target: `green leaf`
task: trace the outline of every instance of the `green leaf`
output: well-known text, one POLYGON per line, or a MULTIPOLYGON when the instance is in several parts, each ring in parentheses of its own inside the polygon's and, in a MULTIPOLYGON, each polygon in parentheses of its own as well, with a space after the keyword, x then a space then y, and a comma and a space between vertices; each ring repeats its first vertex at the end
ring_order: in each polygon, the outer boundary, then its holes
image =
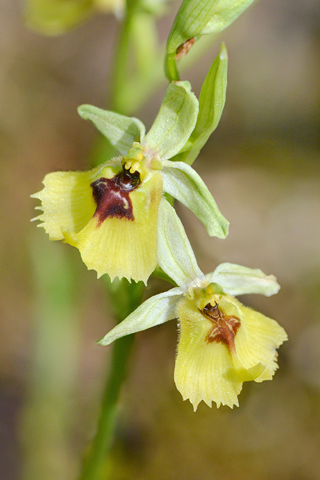
POLYGON ((221 31, 230 25, 254 0, 184 0, 180 8, 176 17, 167 41, 166 74, 170 80, 178 78, 175 68, 175 58, 178 48, 191 39, 206 34, 215 33, 221 31))
POLYGON ((163 293, 151 297, 142 304, 124 320, 113 328, 105 337, 98 342, 102 345, 109 345, 117 339, 130 334, 145 330, 154 326, 159 325, 175 318, 176 316, 176 304, 183 292, 181 288, 177 287, 163 293))
POLYGON ((190 209, 196 215, 206 228, 209 235, 224 239, 228 233, 229 222, 223 216, 220 212, 211 194, 201 178, 192 167, 182 162, 163 161, 163 167, 162 174, 164 183, 163 190, 174 197, 190 209))
POLYGON ((163 271, 173 279, 176 284, 182 287, 187 285, 198 278, 203 278, 204 276, 197 264, 196 259, 189 241, 187 237, 183 226, 173 207, 169 203, 168 201, 162 198, 159 209, 158 228, 158 262, 163 271))
POLYGON ((57 0, 29 0, 26 2, 25 13, 27 22, 30 27, 42 33, 49 35, 58 35, 66 32, 75 27, 87 18, 91 14, 93 13, 93 0, 69 0, 65 1, 57 0))
POLYGON ((186 146, 181 153, 176 156, 172 161, 182 161, 191 165, 198 155, 200 151, 206 143, 210 136, 217 127, 221 117, 225 103, 227 83, 227 75, 228 57, 226 47, 222 44, 219 54, 214 61, 207 75, 202 87, 199 99, 199 113, 195 128, 186 146))
POLYGON ((278 293, 280 287, 276 279, 273 275, 267 275, 259 269, 253 269, 235 264, 229 263, 223 263, 217 267, 213 273, 206 275, 206 279, 211 283, 218 283, 223 289, 227 293, 233 296, 247 294, 262 294, 266 296, 270 296, 278 293))
POLYGON ((166 160, 176 155, 187 142, 195 126, 198 113, 198 100, 191 90, 191 86, 188 81, 171 83, 168 87, 158 114, 150 130, 142 143, 150 148, 159 154, 160 158, 166 160))
POLYGON ((89 105, 83 105, 78 108, 78 113, 83 119, 87 119, 93 122, 96 127, 110 142, 122 155, 125 155, 132 146, 134 141, 140 142, 143 140, 145 132, 145 128, 142 122, 135 118, 126 116, 113 112, 105 110, 89 105))

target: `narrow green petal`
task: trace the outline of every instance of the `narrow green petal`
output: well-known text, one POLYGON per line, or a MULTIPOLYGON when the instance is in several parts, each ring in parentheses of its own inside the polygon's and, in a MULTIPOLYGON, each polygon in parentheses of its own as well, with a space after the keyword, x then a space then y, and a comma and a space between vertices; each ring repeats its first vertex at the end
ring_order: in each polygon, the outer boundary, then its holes
POLYGON ((184 230, 183 226, 174 209, 165 198, 162 198, 159 209, 158 232, 158 262, 163 271, 173 279, 177 285, 181 286, 186 285, 198 278, 203 278, 204 276, 197 264, 192 248, 184 230))
MULTIPOLYGON (((42 222, 38 227, 43 227, 48 234, 51 240, 61 240, 64 238, 62 230, 70 230, 77 232, 83 228, 89 221, 94 213, 96 206, 92 194, 92 189, 90 185, 97 177, 102 168, 106 174, 106 169, 110 171, 109 176, 114 176, 117 166, 106 167, 106 164, 87 172, 55 172, 46 175, 43 181, 44 189, 31 197, 41 200, 41 206, 36 208, 44 212, 34 219, 42 222)), ((117 167, 120 168, 120 160, 117 167)))
POLYGON ((182 161, 191 165, 198 155, 200 151, 206 143, 208 139, 217 127, 221 117, 225 103, 227 83, 227 74, 228 58, 227 51, 224 44, 222 44, 219 54, 214 61, 207 75, 202 87, 199 99, 199 113, 194 131, 190 137, 186 148, 174 158, 174 161, 182 161))
POLYGON ((176 316, 176 304, 181 297, 182 289, 178 288, 174 288, 166 292, 154 296, 148 299, 124 320, 113 328, 104 338, 98 342, 102 345, 108 345, 119 338, 127 335, 145 330, 154 326, 159 325, 175 318, 176 316))
POLYGON ((110 142, 122 155, 125 155, 132 146, 133 142, 140 142, 143 140, 145 132, 145 128, 142 122, 135 118, 126 116, 113 112, 105 110, 89 105, 83 105, 78 108, 78 113, 83 119, 87 119, 93 122, 96 127, 110 142))
POLYGON ((211 194, 201 178, 192 167, 182 162, 163 161, 163 169, 162 173, 164 181, 164 191, 170 194, 190 209, 196 215, 206 228, 209 235, 224 239, 228 233, 229 222, 223 216, 220 212, 211 194))
POLYGON ((130 198, 132 205, 133 219, 113 217, 108 217, 99 224, 99 218, 94 216, 80 232, 64 231, 65 241, 79 249, 82 258, 88 269, 95 269, 99 277, 107 273, 112 281, 116 276, 120 279, 124 277, 130 280, 146 282, 157 264, 157 230, 158 210, 162 192, 162 183, 161 174, 157 172, 153 174, 135 190, 130 193, 130 198))
POLYGON ((181 82, 173 82, 168 87, 158 114, 150 130, 142 143, 158 154, 162 160, 169 159, 178 153, 188 140, 195 126, 198 113, 198 101, 191 89, 190 83, 186 81, 181 82))
POLYGON ((216 268, 214 272, 206 275, 206 280, 211 283, 216 283, 220 285, 226 293, 234 296, 246 294, 262 294, 266 296, 270 296, 278 293, 280 287, 274 275, 267 275, 259 269, 253 269, 235 264, 227 263, 223 263, 216 268))

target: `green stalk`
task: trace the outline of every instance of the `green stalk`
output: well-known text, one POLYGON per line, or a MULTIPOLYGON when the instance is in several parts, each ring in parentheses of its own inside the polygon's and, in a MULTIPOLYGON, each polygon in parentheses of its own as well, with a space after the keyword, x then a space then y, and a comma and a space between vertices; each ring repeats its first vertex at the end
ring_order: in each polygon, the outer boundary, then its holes
MULTIPOLYGON (((103 394, 101 410, 96 434, 88 453, 84 460, 83 467, 79 480, 100 480, 105 477, 105 470, 107 465, 108 455, 112 444, 114 429, 118 412, 117 406, 122 384, 126 377, 128 359, 129 359, 134 336, 130 335, 122 338, 116 341, 113 347, 111 366, 107 378, 103 394)), ((110 295, 110 300, 119 323, 140 304, 145 285, 142 282, 130 284, 127 280, 115 281, 111 284, 110 280, 106 280, 107 285, 110 295)))
POLYGON ((105 477, 104 473, 109 453, 112 443, 114 429, 117 417, 117 408, 118 400, 122 384, 126 376, 127 365, 130 354, 134 336, 130 335, 122 338, 116 341, 113 347, 112 360, 111 364, 110 375, 107 381, 103 395, 100 417, 98 423, 97 432, 87 456, 85 459, 82 472, 78 480, 100 480, 105 477))

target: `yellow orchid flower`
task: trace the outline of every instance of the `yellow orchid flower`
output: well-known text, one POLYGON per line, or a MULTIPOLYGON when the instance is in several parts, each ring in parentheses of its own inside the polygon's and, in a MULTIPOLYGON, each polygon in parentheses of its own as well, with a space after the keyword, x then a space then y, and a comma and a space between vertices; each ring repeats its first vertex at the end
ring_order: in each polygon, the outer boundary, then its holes
POLYGON ((103 345, 107 345, 120 337, 158 325, 175 318, 178 318, 179 337, 174 377, 175 383, 184 400, 189 399, 195 410, 202 400, 210 407, 213 401, 217 405, 238 406, 238 396, 245 381, 261 382, 265 380, 271 380, 278 366, 276 349, 287 339, 287 334, 277 322, 241 304, 233 295, 259 293, 268 296, 275 294, 280 288, 274 276, 264 274, 261 270, 228 263, 220 264, 213 273, 204 275, 199 268, 181 223, 170 204, 163 198, 159 221, 159 265, 178 287, 150 298, 141 305, 121 323, 116 326, 99 342, 103 345))
POLYGON ((143 124, 138 120, 89 106, 80 106, 79 113, 83 118, 91 120, 123 156, 116 157, 87 172, 58 172, 45 175, 44 189, 32 196, 42 201, 38 209, 44 211, 36 218, 52 240, 62 240, 78 248, 87 267, 97 271, 98 277, 108 272, 111 279, 115 277, 146 281, 157 265, 158 245, 158 214, 162 206, 161 199, 164 192, 174 196, 192 210, 205 225, 209 234, 224 238, 228 230, 228 223, 219 211, 209 191, 197 173, 188 165, 183 162, 168 160, 181 150, 188 140, 196 123, 198 111, 198 102, 188 82, 177 82, 169 86, 155 122, 146 136, 143 124))
POLYGON ((258 383, 267 380, 271 380, 275 371, 278 367, 276 361, 277 356, 276 350, 287 338, 285 331, 279 326, 277 322, 243 305, 233 297, 221 291, 217 284, 210 284, 205 288, 195 288, 179 301, 176 312, 179 319, 180 333, 174 377, 176 385, 184 400, 189 399, 195 410, 202 399, 210 407, 213 400, 219 408, 221 404, 231 407, 239 405, 237 397, 241 390, 243 382, 253 380, 258 383), (219 293, 215 293, 214 287, 218 288, 219 293))

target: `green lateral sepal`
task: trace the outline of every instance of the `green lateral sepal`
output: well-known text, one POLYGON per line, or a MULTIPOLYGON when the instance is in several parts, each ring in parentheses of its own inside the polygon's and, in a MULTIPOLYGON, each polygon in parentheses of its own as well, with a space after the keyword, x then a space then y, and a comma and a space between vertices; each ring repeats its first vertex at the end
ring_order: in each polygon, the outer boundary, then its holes
POLYGON ((145 126, 141 121, 133 117, 129 117, 113 112, 105 110, 89 105, 83 105, 78 108, 79 115, 84 119, 92 121, 96 127, 110 142, 122 155, 125 155, 132 146, 134 142, 140 142, 144 139, 145 133, 145 126))
POLYGON ((209 283, 214 282, 219 284, 225 291, 234 296, 246 294, 261 294, 266 296, 270 296, 278 293, 280 287, 274 275, 266 275, 261 269, 254 269, 239 265, 230 263, 223 263, 218 266, 215 271, 209 274, 205 277, 209 283))
POLYGON ((183 291, 181 288, 177 287, 165 292, 151 297, 142 304, 123 321, 115 326, 109 333, 98 342, 102 345, 108 345, 121 337, 142 331, 157 325, 162 324, 176 317, 176 305, 180 298, 183 291))
POLYGON ((163 168, 162 173, 164 184, 164 191, 174 197, 190 209, 196 215, 206 228, 209 235, 224 239, 228 233, 229 222, 223 216, 220 212, 215 201, 201 178, 192 167, 182 162, 163 161, 163 168))

